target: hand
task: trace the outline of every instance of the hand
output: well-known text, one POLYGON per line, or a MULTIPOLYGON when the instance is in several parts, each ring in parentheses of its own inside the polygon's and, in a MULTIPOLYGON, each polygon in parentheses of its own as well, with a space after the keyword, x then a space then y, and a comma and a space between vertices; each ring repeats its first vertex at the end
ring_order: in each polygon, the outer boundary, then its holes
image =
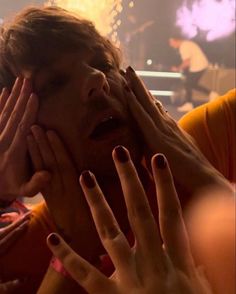
POLYGON ((10 94, 6 88, 4 88, 0 96, 0 200, 11 201, 20 196, 35 196, 48 179, 48 173, 39 171, 30 178, 29 173, 29 168, 27 158, 27 150, 26 135, 29 133, 31 125, 35 122, 38 108, 38 100, 35 94, 32 94, 31 82, 27 79, 17 78, 12 90, 10 94))
POLYGON ((146 153, 147 165, 150 161, 150 157, 154 154, 160 152, 165 154, 168 158, 172 172, 178 186, 184 192, 181 196, 185 194, 192 194, 205 187, 216 184, 226 189, 231 191, 231 187, 227 181, 207 160, 197 147, 197 144, 195 144, 194 139, 181 129, 178 125, 163 108, 160 103, 156 103, 154 98, 145 87, 142 81, 136 74, 133 69, 129 67, 126 72, 126 78, 132 90, 128 94, 127 99, 131 113, 135 120, 143 136, 144 146, 146 153))
POLYGON ((48 170, 51 175, 51 179, 47 186, 41 190, 41 192, 46 202, 58 230, 66 239, 71 241, 71 245, 82 254, 87 254, 87 258, 95 254, 95 242, 91 239, 91 245, 88 249, 87 240, 81 239, 81 236, 87 235, 93 239, 93 231, 97 239, 98 239, 96 231, 80 186, 78 182, 78 175, 69 154, 59 136, 53 131, 49 131, 45 132, 41 127, 35 125, 31 128, 32 132, 32 135, 27 136, 29 152, 36 172, 39 170, 48 170))
POLYGON ((49 235, 47 242, 54 255, 59 258, 70 275, 89 293, 110 293, 123 294, 130 293, 149 294, 156 293, 167 294, 171 293, 182 294, 202 294, 211 293, 206 281, 200 274, 194 264, 178 198, 174 186, 168 164, 163 155, 159 154, 152 158, 152 169, 156 187, 156 192, 159 211, 160 237, 158 228, 150 208, 142 185, 127 150, 122 147, 117 147, 113 153, 113 158, 120 180, 127 208, 129 221, 135 237, 135 244, 133 248, 130 247, 102 193, 94 176, 89 172, 84 172, 80 178, 80 182, 90 208, 99 235, 103 245, 112 260, 116 270, 109 279, 75 252, 56 234, 49 235), (162 247, 162 239, 164 243, 162 247))
POLYGON ((21 218, 10 225, 2 229, 0 229, 0 256, 6 253, 10 246, 14 245, 15 241, 25 232, 28 226, 29 221, 31 212, 28 212, 22 217, 21 218))

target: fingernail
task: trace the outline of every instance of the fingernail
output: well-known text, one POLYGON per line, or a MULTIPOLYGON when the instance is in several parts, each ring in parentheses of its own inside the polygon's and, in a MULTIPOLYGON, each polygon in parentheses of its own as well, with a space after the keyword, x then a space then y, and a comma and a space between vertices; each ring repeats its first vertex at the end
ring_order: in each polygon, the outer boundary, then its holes
POLYGON ((133 73, 135 73, 135 70, 130 66, 128 66, 127 70, 133 73))
POLYGON ((166 162, 164 156, 161 154, 159 154, 155 156, 154 161, 155 165, 160 169, 164 169, 166 166, 166 162))
POLYGON ((60 240, 57 236, 56 234, 52 233, 48 238, 49 241, 51 245, 56 246, 58 246, 60 244, 60 240))
POLYGON ((85 184, 88 188, 93 188, 95 187, 95 183, 94 179, 89 171, 86 171, 82 172, 82 177, 85 184))
POLYGON ((123 69, 120 69, 119 71, 122 76, 125 76, 126 73, 125 72, 123 69))
POLYGON ((127 153, 123 146, 117 146, 115 149, 115 153, 117 157, 118 160, 122 163, 123 163, 127 162, 129 158, 127 153))

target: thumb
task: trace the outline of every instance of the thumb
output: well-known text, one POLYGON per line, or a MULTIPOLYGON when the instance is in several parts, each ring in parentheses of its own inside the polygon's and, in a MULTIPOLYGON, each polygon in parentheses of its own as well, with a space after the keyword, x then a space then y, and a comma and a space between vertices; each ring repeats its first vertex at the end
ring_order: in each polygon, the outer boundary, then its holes
POLYGON ((20 195, 22 195, 26 197, 32 197, 39 193, 41 191, 47 186, 51 179, 51 173, 45 170, 41 170, 34 173, 34 174, 28 182, 23 184, 21 187, 20 191, 20 195))

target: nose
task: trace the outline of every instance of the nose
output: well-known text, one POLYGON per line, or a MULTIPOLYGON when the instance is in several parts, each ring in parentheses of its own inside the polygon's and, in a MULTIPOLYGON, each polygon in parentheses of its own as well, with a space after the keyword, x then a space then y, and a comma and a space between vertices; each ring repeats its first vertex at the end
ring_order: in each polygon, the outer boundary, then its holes
POLYGON ((88 76, 86 86, 86 90, 85 96, 91 99, 91 98, 110 93, 110 87, 108 83, 107 79, 104 73, 98 70, 94 69, 88 76))

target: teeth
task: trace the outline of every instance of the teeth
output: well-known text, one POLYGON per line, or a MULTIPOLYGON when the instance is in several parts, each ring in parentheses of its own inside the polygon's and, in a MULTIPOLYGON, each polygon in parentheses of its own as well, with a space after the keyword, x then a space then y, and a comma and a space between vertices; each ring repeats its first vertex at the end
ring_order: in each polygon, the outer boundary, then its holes
POLYGON ((102 123, 113 119, 113 117, 111 116, 107 117, 109 118, 105 118, 101 121, 102 123))

